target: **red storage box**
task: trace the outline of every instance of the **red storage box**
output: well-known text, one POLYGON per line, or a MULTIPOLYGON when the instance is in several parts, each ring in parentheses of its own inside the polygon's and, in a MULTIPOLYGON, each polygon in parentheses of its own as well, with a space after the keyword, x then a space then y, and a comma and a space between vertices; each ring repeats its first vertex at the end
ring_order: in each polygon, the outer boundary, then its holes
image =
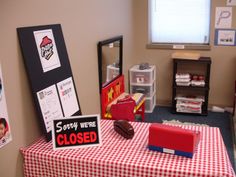
POLYGON ((148 147, 150 150, 154 150, 162 152, 170 153, 174 154, 188 157, 192 157, 195 150, 199 142, 200 138, 200 132, 186 129, 180 127, 168 125, 157 123, 153 123, 149 128, 149 138, 148 147))

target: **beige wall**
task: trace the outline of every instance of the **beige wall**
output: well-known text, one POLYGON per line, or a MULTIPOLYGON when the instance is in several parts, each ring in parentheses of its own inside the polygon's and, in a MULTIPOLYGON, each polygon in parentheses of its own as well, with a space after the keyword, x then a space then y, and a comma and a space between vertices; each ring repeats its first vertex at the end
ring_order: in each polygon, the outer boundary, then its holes
MULTIPOLYGON (((134 63, 139 63, 144 61, 156 65, 157 69, 157 104, 166 104, 170 103, 171 98, 172 94, 172 63, 171 54, 177 50, 146 49, 145 45, 148 43, 148 1, 140 0, 136 0, 134 4, 134 28, 135 44, 133 60, 134 63)), ((212 105, 224 106, 228 106, 232 107, 233 101, 234 85, 234 81, 236 78, 236 47, 229 47, 215 46, 213 45, 214 37, 215 8, 215 7, 226 6, 226 0, 212 0, 211 31, 211 43, 212 47, 210 51, 197 51, 203 56, 208 56, 212 58, 212 65, 211 72, 210 85, 209 104, 212 105)), ((234 5, 233 10, 233 28, 236 29, 236 8, 234 5)))
POLYGON ((38 1, 23 0, 19 1, 13 0, 1 0, 0 5, 0 37, 1 41, 0 46, 0 61, 2 65, 10 123, 12 130, 13 141, 4 147, 0 149, 0 176, 5 177, 16 177, 23 176, 22 167, 23 167, 21 154, 19 153, 19 149, 29 144, 40 136, 40 132, 37 117, 36 117, 29 84, 26 75, 22 57, 18 42, 16 30, 17 27, 41 25, 60 23, 61 24, 71 65, 83 114, 92 114, 100 112, 98 78, 97 45, 97 41, 120 35, 124 36, 124 58, 131 58, 132 34, 133 31, 132 26, 132 0, 104 0, 94 1, 84 0, 58 1, 54 0, 48 1, 44 0, 38 1))
MULTIPOLYGON (((170 57, 173 50, 168 50, 146 49, 147 39, 147 0, 107 0, 91 1, 85 0, 57 1, 53 0, 49 1, 44 0, 38 1, 23 0, 19 1, 13 0, 2 0, 0 3, 0 37, 1 41, 0 46, 0 61, 2 66, 10 123, 12 130, 13 141, 4 147, 0 149, 0 176, 8 177, 23 176, 22 167, 22 157, 19 152, 19 148, 28 145, 40 136, 40 132, 29 85, 25 71, 23 60, 19 46, 16 31, 17 27, 41 25, 60 23, 61 24, 67 48, 83 114, 92 114, 100 112, 97 61, 97 50, 96 46, 98 41, 122 34, 124 37, 124 71, 127 85, 128 77, 128 68, 135 64, 145 61, 157 65, 157 97, 158 103, 165 102, 169 102, 171 98, 172 63, 170 57)), ((206 52, 200 51, 202 55, 211 56, 213 61, 211 75, 211 79, 210 104, 230 106, 232 102, 233 86, 235 78, 236 58, 235 47, 216 47, 212 46, 212 50, 206 52)), ((213 0, 213 6, 223 5, 226 1, 217 0, 213 0)), ((212 20, 214 23, 214 7, 212 13, 212 20)), ((234 22, 236 13, 234 7, 234 22)))

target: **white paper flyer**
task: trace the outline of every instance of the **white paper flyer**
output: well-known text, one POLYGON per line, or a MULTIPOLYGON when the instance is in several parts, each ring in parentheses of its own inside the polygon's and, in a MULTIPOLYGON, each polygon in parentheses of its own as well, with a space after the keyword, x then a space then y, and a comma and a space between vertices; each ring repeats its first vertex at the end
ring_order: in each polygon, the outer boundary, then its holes
POLYGON ((215 28, 219 29, 219 28, 223 29, 222 28, 226 29, 224 28, 231 28, 232 24, 232 7, 216 7, 215 23, 215 28))
POLYGON ((57 82, 57 86, 59 93, 60 99, 62 104, 63 110, 65 117, 67 117, 72 115, 78 111, 79 111, 79 107, 76 95, 75 88, 73 84, 73 82, 72 77, 70 77, 66 79, 58 83, 57 82))
POLYGON ((4 84, 2 75, 1 64, 0 65, 0 148, 4 146, 9 143, 12 139, 11 130, 8 115, 6 102, 4 88, 4 84))
POLYGON ((53 85, 38 92, 37 91, 37 96, 40 106, 44 121, 47 132, 50 132, 52 128, 52 120, 56 119, 63 118, 63 114, 61 108, 59 99, 55 85, 53 85))

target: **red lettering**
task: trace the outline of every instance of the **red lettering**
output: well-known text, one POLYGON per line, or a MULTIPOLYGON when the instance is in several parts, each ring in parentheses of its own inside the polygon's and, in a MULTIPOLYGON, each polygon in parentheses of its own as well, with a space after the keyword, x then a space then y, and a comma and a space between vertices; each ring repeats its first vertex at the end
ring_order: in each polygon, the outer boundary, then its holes
POLYGON ((78 133, 77 136, 77 142, 80 144, 84 143, 83 142, 83 134, 82 133, 78 133))
POLYGON ((67 136, 68 135, 64 134, 64 144, 66 145, 70 145, 70 143, 67 138, 67 136))
POLYGON ((63 135, 61 134, 60 133, 57 137, 57 141, 58 145, 62 146, 64 143, 63 139, 63 135))
POLYGON ((74 133, 70 134, 70 135, 69 139, 71 144, 76 144, 76 135, 77 134, 74 133))
POLYGON ((68 145, 75 145, 76 143, 81 144, 92 143, 96 141, 97 139, 97 133, 94 131, 90 132, 80 132, 76 134, 77 133, 72 133, 68 135, 66 134, 61 134, 57 135, 56 139, 57 143, 59 146, 68 145))
POLYGON ((95 142, 97 139, 97 134, 93 131, 94 132, 90 132, 90 142, 95 142))
POLYGON ((89 132, 84 132, 84 143, 89 143, 90 141, 89 132))

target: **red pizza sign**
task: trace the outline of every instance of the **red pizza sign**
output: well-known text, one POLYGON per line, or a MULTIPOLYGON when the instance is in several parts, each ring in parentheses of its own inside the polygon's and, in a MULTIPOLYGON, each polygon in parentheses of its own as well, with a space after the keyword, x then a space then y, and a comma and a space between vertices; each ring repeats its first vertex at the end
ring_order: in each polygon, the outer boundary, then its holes
POLYGON ((50 58, 53 54, 53 44, 51 39, 47 36, 45 36, 45 38, 44 36, 40 45, 41 51, 41 56, 46 59, 49 60, 50 58))

